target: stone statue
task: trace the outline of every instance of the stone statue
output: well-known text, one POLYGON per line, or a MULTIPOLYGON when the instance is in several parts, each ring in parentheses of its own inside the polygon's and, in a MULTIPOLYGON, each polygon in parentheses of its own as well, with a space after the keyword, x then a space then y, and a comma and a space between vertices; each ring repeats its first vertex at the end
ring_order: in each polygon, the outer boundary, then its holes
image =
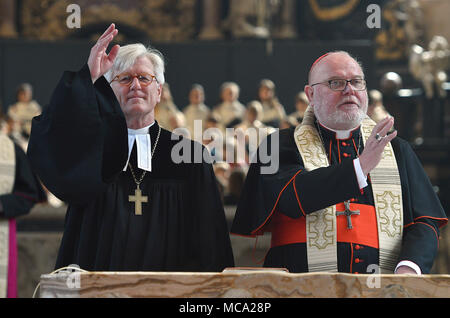
POLYGON ((272 37, 280 39, 288 39, 297 38, 296 21, 295 14, 296 16, 296 5, 295 0, 277 0, 281 2, 278 10, 272 18, 272 24, 273 28, 272 37))
POLYGON ((406 16, 404 20, 404 28, 408 46, 415 44, 420 44, 425 42, 425 22, 421 5, 417 0, 409 0, 405 6, 405 10, 406 16))
POLYGON ((378 59, 398 59, 407 56, 409 48, 414 44, 423 44, 425 35, 425 26, 422 7, 418 0, 395 0, 391 1, 387 1, 383 8, 383 19, 386 26, 376 35, 375 40, 377 44, 376 54, 378 59))
POLYGON ((223 23, 224 28, 230 31, 234 38, 267 38, 271 37, 280 38, 295 38, 297 34, 295 26, 295 1, 291 0, 248 0, 244 1, 238 0, 230 0, 230 11, 228 16, 223 23))
POLYGON ((232 32, 233 37, 238 38, 248 37, 265 38, 269 38, 269 29, 266 20, 268 5, 266 0, 249 0, 245 1, 237 0, 230 0, 230 12, 227 18, 224 22, 224 27, 232 32))
POLYGON ((203 14, 203 23, 201 31, 199 33, 198 38, 202 40, 215 40, 222 39, 223 35, 220 26, 220 9, 221 9, 219 0, 208 0, 202 2, 203 14))
POLYGON ((420 44, 424 43, 425 31, 425 25, 423 13, 421 5, 418 0, 394 0, 394 12, 397 19, 403 26, 403 30, 405 34, 405 38, 407 47, 409 47, 414 44, 420 44))
POLYGON ((418 45, 412 45, 409 60, 409 70, 416 79, 421 81, 424 87, 426 97, 430 99, 436 94, 434 88, 435 86, 439 97, 443 98, 446 96, 446 92, 442 85, 447 81, 447 77, 446 70, 450 68, 450 50, 449 45, 445 37, 439 36, 434 36, 432 40, 430 41, 428 51, 427 51, 422 47, 418 45))
POLYGON ((18 32, 17 32, 15 24, 16 24, 15 18, 16 12, 15 7, 16 5, 14 0, 0 0, 0 37, 10 38, 17 37, 18 32))

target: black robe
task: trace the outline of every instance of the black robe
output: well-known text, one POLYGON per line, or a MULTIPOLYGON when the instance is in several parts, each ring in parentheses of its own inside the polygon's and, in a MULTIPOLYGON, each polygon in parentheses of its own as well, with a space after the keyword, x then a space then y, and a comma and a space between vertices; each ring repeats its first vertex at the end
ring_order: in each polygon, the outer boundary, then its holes
MULTIPOLYGON (((359 143, 359 128, 353 131, 347 140, 336 139, 335 133, 321 126, 323 141, 331 166, 305 172, 303 162, 294 140, 294 128, 279 131, 279 170, 274 174, 260 174, 260 168, 264 165, 258 160, 251 164, 231 229, 232 234, 252 236, 269 231, 271 218, 277 212, 295 219, 302 217, 307 214, 350 199, 355 203, 370 205, 374 205, 373 196, 369 176, 368 181, 369 185, 360 191, 353 163, 357 154, 356 150, 359 143), (288 182, 298 173, 292 183, 288 182)), ((429 273, 438 248, 439 227, 447 223, 446 215, 418 159, 407 142, 398 137, 392 141, 401 180, 404 217, 404 227, 401 253, 398 261, 406 259, 417 264, 423 273, 429 273)), ((367 273, 368 264, 379 264, 379 252, 377 248, 337 241, 338 272, 367 273)), ((264 266, 286 268, 292 272, 308 272, 306 249, 306 242, 271 247, 266 257, 264 266)), ((272 140, 278 137, 277 133, 269 136, 265 147, 270 150, 272 140)), ((360 154, 363 150, 363 142, 360 143, 360 154)))
MULTIPOLYGON (((144 196, 148 196, 148 203, 142 204, 142 215, 135 215, 134 204, 128 200, 128 195, 133 195, 136 186, 129 169, 122 171, 126 163, 128 151, 127 129, 125 119, 114 93, 103 76, 93 84, 86 64, 79 72, 65 72, 54 93, 49 105, 40 116, 34 118, 28 153, 34 168, 50 191, 69 204, 66 216, 64 233, 56 264, 57 268, 76 263, 83 269, 101 271, 219 271, 234 264, 228 230, 212 166, 204 161, 197 163, 183 163, 175 164, 171 158, 172 149, 178 142, 179 137, 162 128, 152 161, 152 172, 147 172, 140 187, 144 196)), ((149 130, 153 149, 159 126, 156 122, 149 130)), ((191 147, 203 148, 200 144, 184 139, 191 147)), ((137 169, 135 164, 136 175, 140 176, 144 170, 137 169)))

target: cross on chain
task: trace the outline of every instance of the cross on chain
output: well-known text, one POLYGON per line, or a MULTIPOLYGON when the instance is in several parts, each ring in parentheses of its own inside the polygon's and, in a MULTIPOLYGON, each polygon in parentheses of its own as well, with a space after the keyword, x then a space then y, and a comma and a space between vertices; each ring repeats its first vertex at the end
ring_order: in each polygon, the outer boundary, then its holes
POLYGON ((138 185, 135 191, 135 195, 129 195, 129 202, 134 202, 135 204, 135 215, 142 215, 142 203, 147 203, 148 201, 148 196, 142 196, 142 193, 138 185))
POLYGON ((339 212, 337 210, 336 215, 336 216, 345 215, 347 218, 347 227, 348 229, 352 229, 353 227, 352 228, 351 216, 354 215, 359 215, 360 213, 360 211, 359 210, 351 211, 350 208, 350 202, 348 201, 344 201, 345 211, 339 212))

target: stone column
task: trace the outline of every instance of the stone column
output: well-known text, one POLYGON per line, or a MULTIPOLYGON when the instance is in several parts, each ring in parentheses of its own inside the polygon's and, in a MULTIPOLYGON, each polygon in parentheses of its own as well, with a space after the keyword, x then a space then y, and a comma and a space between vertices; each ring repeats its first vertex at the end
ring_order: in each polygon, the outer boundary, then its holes
POLYGON ((219 0, 202 0, 203 16, 203 24, 201 32, 199 34, 198 38, 204 40, 213 40, 222 39, 223 35, 220 29, 220 5, 219 0))
POLYGON ((0 37, 17 37, 17 32, 15 22, 15 13, 16 5, 15 0, 0 0, 0 37))

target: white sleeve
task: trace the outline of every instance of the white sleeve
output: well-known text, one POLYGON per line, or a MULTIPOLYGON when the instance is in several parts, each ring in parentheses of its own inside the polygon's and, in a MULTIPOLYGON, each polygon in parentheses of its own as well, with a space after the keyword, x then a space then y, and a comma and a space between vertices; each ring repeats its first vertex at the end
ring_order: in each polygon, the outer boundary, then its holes
POLYGON ((360 189, 362 189, 369 185, 367 183, 367 178, 365 177, 361 167, 360 164, 359 158, 353 160, 355 171, 360 189))
POLYGON ((423 274, 421 272, 421 271, 420 267, 412 261, 404 260, 398 263, 395 269, 394 273, 396 273, 398 268, 401 266, 406 266, 412 269, 419 275, 423 274))

